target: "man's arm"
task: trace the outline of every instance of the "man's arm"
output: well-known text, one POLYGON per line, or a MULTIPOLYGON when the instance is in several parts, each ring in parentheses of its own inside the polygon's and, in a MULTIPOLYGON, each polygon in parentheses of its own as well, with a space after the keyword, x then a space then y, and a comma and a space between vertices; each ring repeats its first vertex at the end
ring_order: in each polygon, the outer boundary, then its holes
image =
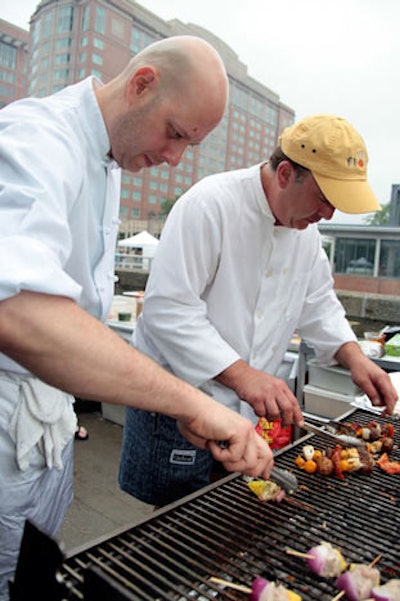
POLYGON ((387 412, 392 415, 397 399, 397 394, 387 373, 365 356, 356 342, 349 342, 342 345, 336 353, 335 358, 341 366, 348 368, 351 371, 352 379, 365 393, 375 406, 386 406, 387 412))
POLYGON ((86 399, 125 405, 167 414, 180 421, 183 434, 194 444, 204 447, 208 446, 217 460, 222 461, 228 469, 267 477, 272 466, 272 452, 262 439, 255 433, 251 422, 229 410, 198 390, 167 372, 150 359, 133 348, 108 328, 84 311, 73 301, 68 298, 29 292, 24 292, 0 302, 0 351, 5 354, 49 384, 72 394, 86 399), (230 446, 226 449, 221 449, 212 441, 228 441, 230 446))

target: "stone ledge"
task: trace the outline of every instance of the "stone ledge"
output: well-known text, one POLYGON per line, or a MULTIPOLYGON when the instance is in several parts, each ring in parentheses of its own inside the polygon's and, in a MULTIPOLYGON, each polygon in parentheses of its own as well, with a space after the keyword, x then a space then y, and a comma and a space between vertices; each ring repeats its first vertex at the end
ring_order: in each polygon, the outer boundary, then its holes
POLYGON ((368 319, 395 325, 400 324, 400 297, 390 295, 386 295, 354 292, 345 290, 336 290, 337 295, 344 307, 347 315, 353 318, 368 319))

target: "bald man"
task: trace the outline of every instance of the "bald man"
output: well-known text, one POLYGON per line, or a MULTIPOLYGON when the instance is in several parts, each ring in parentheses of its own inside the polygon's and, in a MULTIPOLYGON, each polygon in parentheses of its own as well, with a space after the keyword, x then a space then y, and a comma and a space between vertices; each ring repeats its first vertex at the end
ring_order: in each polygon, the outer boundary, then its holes
POLYGON ((267 477, 272 466, 272 452, 254 431, 251 423, 167 372, 125 342, 103 324, 109 311, 114 291, 114 256, 119 218, 120 168, 136 171, 163 163, 177 165, 187 145, 198 144, 221 121, 227 101, 228 81, 224 66, 215 49, 200 38, 181 36, 157 42, 134 57, 122 73, 105 85, 92 76, 45 99, 28 98, 9 105, 0 112, 2 176, 0 215, 0 429, 0 600, 8 599, 7 584, 14 571, 25 519, 29 518, 51 535, 56 535, 72 497, 72 457, 76 422, 72 396, 130 406, 170 415, 179 421, 182 433, 193 443, 209 450, 229 470, 267 477), (214 441, 228 441, 227 448, 221 449, 214 441))

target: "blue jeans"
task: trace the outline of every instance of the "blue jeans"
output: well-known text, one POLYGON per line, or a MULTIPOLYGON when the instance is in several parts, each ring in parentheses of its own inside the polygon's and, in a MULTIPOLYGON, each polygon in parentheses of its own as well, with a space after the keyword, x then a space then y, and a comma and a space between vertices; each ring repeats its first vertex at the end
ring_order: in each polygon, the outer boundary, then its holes
POLYGON ((196 491, 209 484, 211 471, 214 463, 211 453, 193 446, 181 435, 174 419, 163 415, 135 409, 126 408, 121 458, 119 472, 119 484, 122 490, 147 503, 159 506, 163 506, 196 491))

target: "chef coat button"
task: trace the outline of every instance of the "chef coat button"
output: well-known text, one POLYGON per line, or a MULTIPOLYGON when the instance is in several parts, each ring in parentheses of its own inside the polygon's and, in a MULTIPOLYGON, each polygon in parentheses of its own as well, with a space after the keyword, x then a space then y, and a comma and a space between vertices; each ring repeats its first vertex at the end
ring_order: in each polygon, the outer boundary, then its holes
POLYGON ((265 273, 265 277, 269 277, 268 278, 272 276, 273 271, 272 269, 268 269, 265 273))

